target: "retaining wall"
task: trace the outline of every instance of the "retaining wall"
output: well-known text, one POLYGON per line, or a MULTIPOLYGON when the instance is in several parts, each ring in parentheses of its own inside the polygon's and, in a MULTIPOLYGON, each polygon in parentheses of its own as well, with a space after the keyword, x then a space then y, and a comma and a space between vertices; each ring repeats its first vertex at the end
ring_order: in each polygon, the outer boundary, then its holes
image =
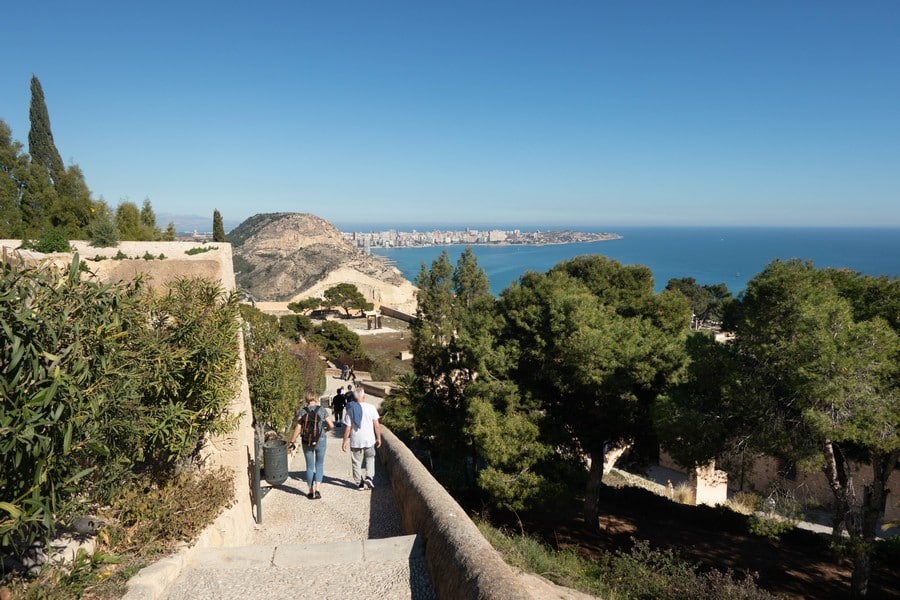
POLYGON ((382 446, 377 453, 388 472, 401 515, 405 534, 417 533, 424 536, 426 561, 432 584, 438 598, 455 598, 503 600, 533 600, 532 596, 495 549, 487 541, 462 508, 433 477, 407 447, 386 427, 382 426, 382 446))

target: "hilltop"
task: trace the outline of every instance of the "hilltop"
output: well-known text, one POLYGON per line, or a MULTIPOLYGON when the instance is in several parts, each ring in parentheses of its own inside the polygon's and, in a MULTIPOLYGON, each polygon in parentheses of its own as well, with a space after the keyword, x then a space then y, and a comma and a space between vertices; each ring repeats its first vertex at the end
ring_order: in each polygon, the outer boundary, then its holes
POLYGON ((400 271, 378 258, 366 254, 347 241, 336 227, 318 216, 302 213, 267 213, 253 216, 243 222, 228 234, 227 239, 232 243, 236 281, 258 301, 269 302, 289 302, 311 296, 318 296, 327 288, 340 283, 353 283, 366 298, 377 306, 384 304, 405 312, 414 312, 416 288, 401 275, 400 271))

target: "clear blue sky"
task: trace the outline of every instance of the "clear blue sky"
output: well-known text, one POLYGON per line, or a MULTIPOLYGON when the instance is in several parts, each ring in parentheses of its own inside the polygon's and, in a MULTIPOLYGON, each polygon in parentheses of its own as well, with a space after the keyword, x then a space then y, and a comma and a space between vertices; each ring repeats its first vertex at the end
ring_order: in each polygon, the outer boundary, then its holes
POLYGON ((900 225, 900 3, 896 1, 691 2, 687 1, 275 2, 51 2, 8 2, 1 11, 5 59, 0 84, 0 114, 27 149, 29 84, 33 72, 42 82, 57 147, 65 162, 79 164, 94 195, 109 202, 151 200, 157 213, 209 216, 216 207, 229 220, 275 211, 311 212, 333 222, 385 224, 430 223, 542 226, 583 225, 900 225))

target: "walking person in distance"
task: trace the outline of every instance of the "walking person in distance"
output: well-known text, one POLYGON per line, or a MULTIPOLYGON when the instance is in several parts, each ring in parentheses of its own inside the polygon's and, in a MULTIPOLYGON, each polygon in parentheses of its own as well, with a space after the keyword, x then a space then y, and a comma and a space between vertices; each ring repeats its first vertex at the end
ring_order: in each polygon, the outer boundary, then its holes
POLYGON ((376 408, 365 400, 365 391, 361 388, 357 388, 354 399, 347 404, 342 446, 342 451, 347 452, 349 444, 351 456, 352 479, 355 485, 360 489, 374 489, 375 467, 375 450, 381 446, 381 430, 378 412, 376 408))
POLYGON ((334 420, 336 424, 341 425, 343 424, 343 414, 347 401, 346 397, 343 391, 343 387, 339 387, 336 394, 332 399, 332 407, 334 414, 334 420))
POLYGON ((293 451, 299 438, 306 462, 306 480, 309 490, 307 497, 311 499, 321 499, 320 487, 324 473, 324 462, 327 444, 327 437, 324 433, 334 428, 334 422, 328 410, 319 405, 317 395, 310 390, 306 395, 306 406, 299 410, 289 448, 293 451))

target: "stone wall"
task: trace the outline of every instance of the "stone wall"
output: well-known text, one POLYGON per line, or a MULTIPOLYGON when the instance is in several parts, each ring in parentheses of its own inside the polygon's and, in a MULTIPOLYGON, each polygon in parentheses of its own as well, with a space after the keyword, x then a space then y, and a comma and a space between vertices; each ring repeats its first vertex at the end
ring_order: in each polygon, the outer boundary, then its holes
POLYGON ((377 453, 390 476, 391 486, 400 508, 405 534, 419 533, 425 537, 426 559, 430 577, 438 598, 454 598, 508 600, 531 600, 532 596, 522 582, 483 536, 462 508, 434 478, 406 446, 386 427, 382 426, 382 449, 377 453))
MULTIPOLYGON (((834 502, 834 498, 825 475, 820 471, 806 472, 798 471, 789 477, 783 473, 778 460, 769 456, 759 456, 742 476, 738 473, 728 474, 728 486, 731 491, 749 491, 764 495, 768 494, 774 485, 791 492, 797 500, 828 506, 834 502)), ((887 498, 884 522, 894 522, 900 520, 900 468, 895 468, 888 481, 887 487, 890 491, 887 498)), ((852 468, 853 479, 859 487, 872 479, 872 468, 868 465, 853 463, 852 468)), ((679 465, 663 450, 660 454, 659 465, 684 473, 685 469, 679 465)))

